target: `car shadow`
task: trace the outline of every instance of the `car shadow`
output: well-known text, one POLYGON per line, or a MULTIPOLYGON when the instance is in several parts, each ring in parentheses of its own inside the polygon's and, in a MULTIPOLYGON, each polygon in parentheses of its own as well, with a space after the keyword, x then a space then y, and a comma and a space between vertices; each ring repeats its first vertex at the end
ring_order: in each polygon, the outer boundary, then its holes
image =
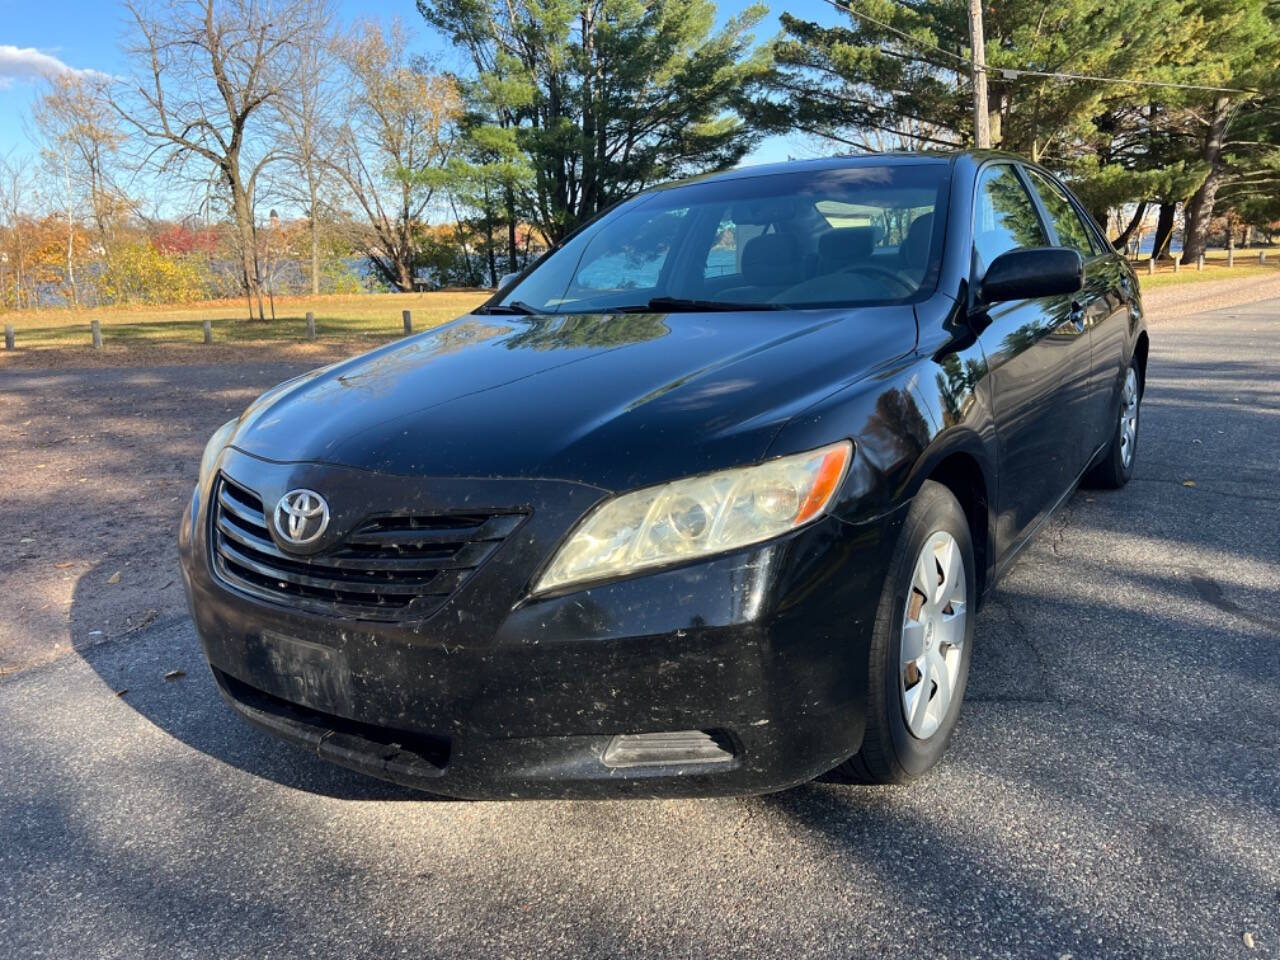
MULTIPOLYGON (((75 651, 113 693, 158 728, 196 750, 251 775, 288 787, 338 799, 375 801, 447 799, 369 777, 322 760, 302 748, 277 739, 240 718, 219 693, 189 618, 183 615, 172 616, 138 630, 91 642, 83 640, 90 635, 91 622, 80 623, 76 614, 82 607, 73 599, 70 630, 75 651)), ((102 567, 87 572, 77 583, 76 593, 105 576, 102 567)))

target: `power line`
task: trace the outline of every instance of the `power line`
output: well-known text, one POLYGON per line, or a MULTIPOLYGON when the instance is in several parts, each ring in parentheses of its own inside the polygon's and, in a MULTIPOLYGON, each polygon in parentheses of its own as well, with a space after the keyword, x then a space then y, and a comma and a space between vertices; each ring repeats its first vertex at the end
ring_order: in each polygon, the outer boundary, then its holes
POLYGON ((1109 83, 1114 84, 1227 93, 1252 94, 1258 93, 1256 89, 1238 88, 1138 79, 1129 79, 1063 72, 1043 71, 1029 69, 992 67, 988 65, 975 66, 970 59, 933 43, 918 38, 853 8, 850 0, 824 0, 831 6, 892 33, 919 47, 935 51, 961 63, 973 70, 991 75, 998 73, 1005 79, 1017 79, 1023 76, 1030 76, 1055 79, 1109 83))

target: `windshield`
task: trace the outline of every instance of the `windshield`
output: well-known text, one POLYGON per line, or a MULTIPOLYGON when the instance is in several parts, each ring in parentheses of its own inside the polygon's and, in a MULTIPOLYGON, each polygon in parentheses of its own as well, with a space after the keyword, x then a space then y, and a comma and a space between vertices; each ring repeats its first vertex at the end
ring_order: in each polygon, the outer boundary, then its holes
POLYGON ((518 313, 584 313, 650 310, 772 309, 903 303, 933 291, 941 257, 942 218, 934 213, 944 206, 949 166, 941 161, 915 164, 869 165, 694 183, 643 195, 614 209, 574 235, 482 311, 518 313))

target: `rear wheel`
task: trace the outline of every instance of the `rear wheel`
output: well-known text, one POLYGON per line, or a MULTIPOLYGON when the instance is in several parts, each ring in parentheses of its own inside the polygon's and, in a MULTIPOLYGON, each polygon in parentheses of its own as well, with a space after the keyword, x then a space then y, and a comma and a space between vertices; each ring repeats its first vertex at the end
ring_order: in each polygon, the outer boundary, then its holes
POLYGON ((882 592, 870 649, 866 728, 861 751, 834 771, 837 778, 866 783, 905 783, 919 777, 936 763, 946 748, 957 721, 964 694, 971 653, 976 587, 972 542, 965 514, 951 492, 941 484, 927 480, 912 503, 882 592))
POLYGON ((1088 486, 1109 489, 1117 489, 1124 486, 1132 476, 1136 459, 1136 447, 1138 436, 1141 393, 1141 382, 1135 360, 1126 371, 1124 384, 1122 388, 1118 414, 1112 438, 1103 458, 1091 470, 1084 480, 1088 486))

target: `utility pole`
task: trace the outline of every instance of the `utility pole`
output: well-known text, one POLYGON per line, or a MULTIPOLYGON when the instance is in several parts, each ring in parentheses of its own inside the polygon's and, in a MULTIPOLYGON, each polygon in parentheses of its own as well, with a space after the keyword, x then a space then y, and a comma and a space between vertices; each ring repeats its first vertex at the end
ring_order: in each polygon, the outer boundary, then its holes
POLYGON ((982 15, 981 0, 969 0, 969 21, 972 57, 971 66, 973 90, 974 127, 975 147, 988 150, 991 146, 990 125, 987 92, 987 76, 985 66, 985 50, 982 15))

